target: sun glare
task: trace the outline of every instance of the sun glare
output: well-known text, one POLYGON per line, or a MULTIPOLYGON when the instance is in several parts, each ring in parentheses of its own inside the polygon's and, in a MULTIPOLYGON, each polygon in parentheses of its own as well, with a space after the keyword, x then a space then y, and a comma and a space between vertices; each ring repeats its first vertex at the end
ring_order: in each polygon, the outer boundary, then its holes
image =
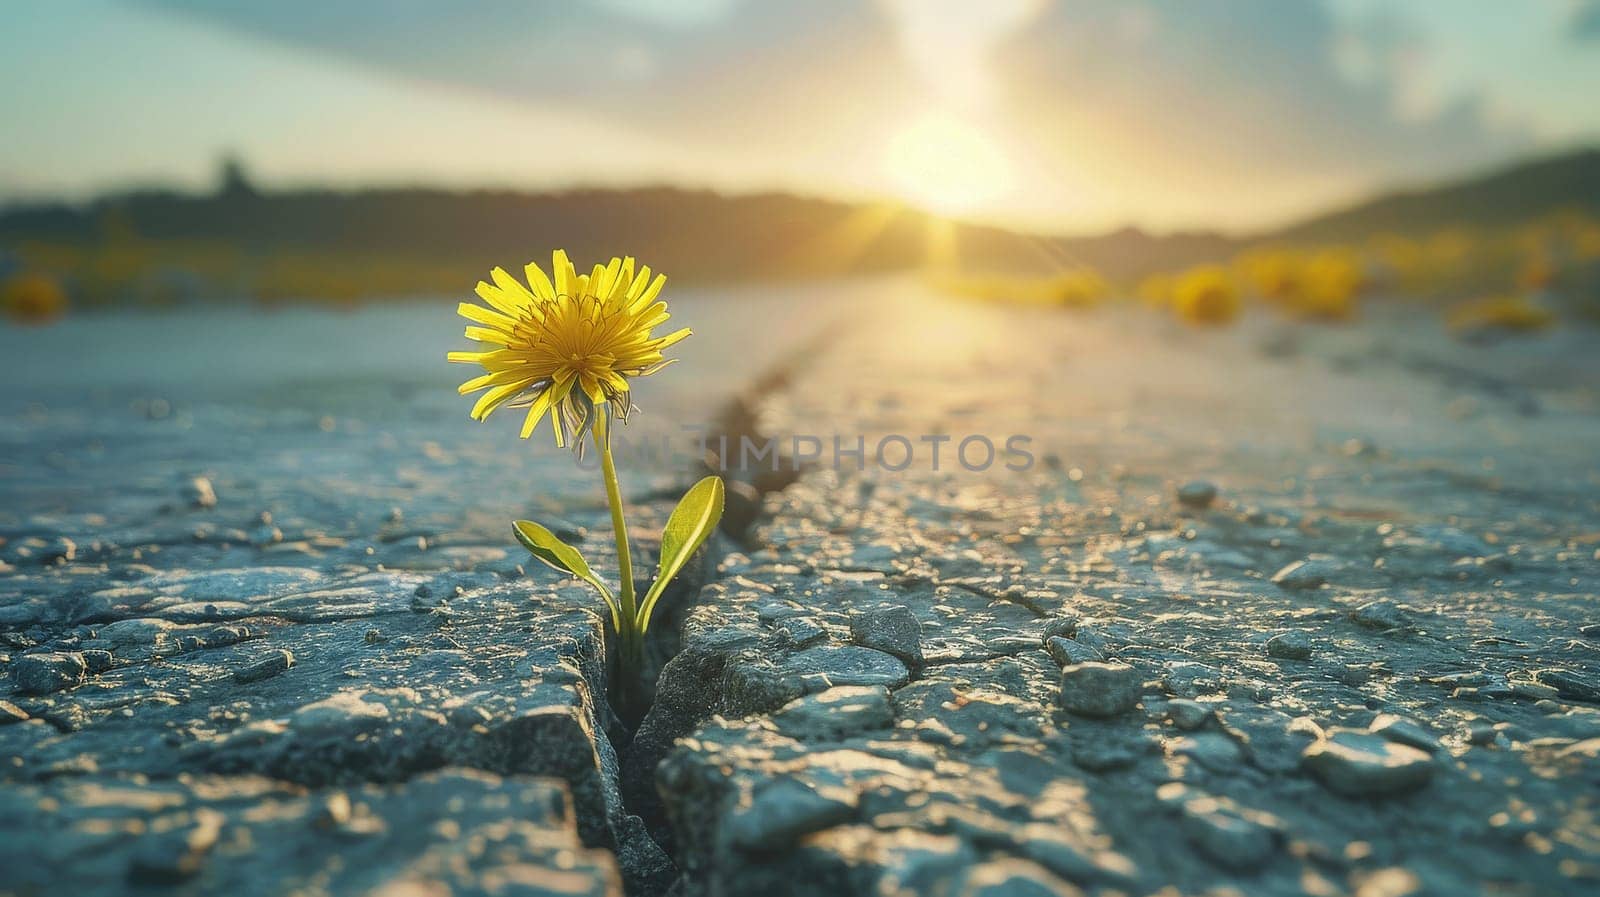
POLYGON ((931 113, 917 119, 890 139, 884 157, 885 173, 899 193, 909 201, 936 213, 953 214, 970 212, 1006 194, 1012 187, 1011 167, 1005 155, 978 127, 954 116, 931 113))

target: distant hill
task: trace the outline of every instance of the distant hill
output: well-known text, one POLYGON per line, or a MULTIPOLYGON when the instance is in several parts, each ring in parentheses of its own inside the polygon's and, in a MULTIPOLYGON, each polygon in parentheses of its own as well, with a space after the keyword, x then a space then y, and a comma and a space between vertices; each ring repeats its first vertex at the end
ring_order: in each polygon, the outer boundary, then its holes
POLYGON ((965 269, 1044 274, 1083 264, 1119 282, 1230 257, 1247 245, 1270 241, 1311 243, 1357 241, 1382 231, 1420 235, 1455 226, 1502 227, 1572 207, 1600 215, 1600 150, 1593 149, 1518 165, 1477 178, 1391 194, 1254 237, 1238 238, 1205 232, 1154 235, 1132 228, 1090 237, 1047 236, 940 220, 905 206, 846 202, 780 193, 730 194, 670 187, 533 192, 406 189, 259 191, 237 162, 225 161, 218 189, 206 194, 151 190, 113 194, 82 204, 46 203, 0 209, 0 274, 6 266, 5 249, 21 249, 22 260, 67 259, 52 267, 80 290, 124 302, 118 287, 135 267, 166 285, 185 272, 205 275, 196 295, 216 294, 220 285, 237 284, 236 294, 360 296, 452 291, 496 265, 517 266, 560 246, 584 261, 630 252, 682 283, 807 278, 913 270, 930 263, 956 263, 965 269))
POLYGON ((1228 241, 1209 235, 1154 236, 1132 229, 1090 238, 1043 237, 986 226, 944 222, 910 208, 886 204, 859 204, 776 193, 731 195, 681 188, 583 189, 542 193, 416 189, 257 191, 231 162, 217 191, 207 194, 143 191, 110 195, 81 205, 36 204, 0 210, 0 247, 28 242, 91 248, 128 242, 221 246, 248 259, 268 260, 295 253, 366 260, 390 256, 478 275, 493 265, 516 265, 561 246, 578 259, 602 259, 630 252, 683 282, 832 276, 916 269, 933 259, 979 269, 1054 271, 1074 264, 1090 265, 1113 277, 1132 276, 1186 262, 1224 248, 1228 241))
POLYGON ((1320 215, 1268 235, 1264 238, 1292 242, 1331 242, 1357 240, 1379 233, 1422 235, 1453 227, 1499 228, 1569 209, 1600 216, 1600 149, 1593 148, 1509 166, 1485 175, 1427 187, 1397 191, 1335 211, 1320 215))

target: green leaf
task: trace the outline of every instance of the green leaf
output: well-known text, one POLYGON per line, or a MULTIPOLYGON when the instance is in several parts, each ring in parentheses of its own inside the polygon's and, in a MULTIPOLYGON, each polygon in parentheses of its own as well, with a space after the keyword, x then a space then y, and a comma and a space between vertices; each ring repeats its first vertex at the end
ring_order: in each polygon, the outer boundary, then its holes
POLYGON ((637 627, 640 632, 646 631, 655 605, 666 588, 698 549, 714 531, 723 513, 725 496, 724 485, 718 476, 708 476, 696 484, 686 493, 670 516, 662 533, 660 560, 656 576, 638 612, 637 627))
POLYGON ((580 579, 594 587, 600 594, 610 611, 614 628, 621 632, 621 614, 617 602, 605 584, 594 574, 581 554, 574 548, 564 543, 546 528, 531 521, 519 520, 514 522, 513 527, 516 538, 533 556, 552 568, 580 579))

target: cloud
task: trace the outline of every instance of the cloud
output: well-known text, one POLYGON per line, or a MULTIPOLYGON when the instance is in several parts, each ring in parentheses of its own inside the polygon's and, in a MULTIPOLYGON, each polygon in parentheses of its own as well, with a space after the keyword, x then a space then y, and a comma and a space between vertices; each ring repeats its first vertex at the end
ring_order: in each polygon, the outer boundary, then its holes
POLYGON ((1100 169, 1100 180, 1156 182, 1195 196, 1197 206, 1216 202, 1231 191, 1206 191, 1206 184, 1229 184, 1242 204, 1261 199, 1282 183, 1301 189, 1432 175, 1498 160, 1526 146, 1526 136, 1488 126, 1480 100, 1469 95, 1441 101, 1432 109, 1406 108, 1406 67, 1417 52, 1414 36, 1395 26, 1350 36, 1321 6, 1275 0, 1235 0, 1227 3, 1186 0, 1077 0, 1057 6, 1005 50, 1003 65, 1014 91, 1012 120, 1022 122, 1038 152, 1100 169), (1354 76, 1341 68, 1339 53, 1353 41, 1364 50, 1367 71, 1354 76))
POLYGON ((443 5, 429 0, 268 5, 250 0, 138 0, 152 7, 411 78, 591 117, 618 130, 700 148, 710 169, 733 159, 757 158, 791 182, 858 189, 882 178, 883 149, 920 109, 962 97, 983 99, 982 126, 1015 154, 1025 214, 1038 219, 1118 221, 1163 219, 1163 223, 1240 222, 1290 216, 1386 182, 1444 175, 1502 160, 1530 146, 1528 133, 1490 117, 1480 96, 1427 92, 1427 36, 1396 14, 1338 18, 1320 3, 1273 0, 1020 0, 1017 15, 998 19, 977 58, 951 59, 944 92, 929 84, 929 54, 943 34, 890 0, 810 0, 800 4, 755 0, 607 0, 533 4, 512 0, 443 5))
POLYGON ((185 14, 254 36, 333 55, 402 76, 481 91, 512 100, 558 101, 583 114, 613 120, 623 127, 666 132, 691 143, 777 148, 804 139, 817 127, 848 129, 861 126, 868 110, 890 104, 913 77, 898 55, 887 18, 875 4, 836 0, 778 4, 730 0, 601 0, 594 2, 527 3, 522 0, 487 0, 448 4, 427 0, 374 0, 316 4, 278 4, 241 0, 138 0, 143 6, 185 14))

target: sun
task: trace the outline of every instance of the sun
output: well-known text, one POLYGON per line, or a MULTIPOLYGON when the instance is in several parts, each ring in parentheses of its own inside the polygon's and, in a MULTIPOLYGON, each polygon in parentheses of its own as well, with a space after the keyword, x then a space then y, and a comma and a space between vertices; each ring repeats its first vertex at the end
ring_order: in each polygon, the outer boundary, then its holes
POLYGON ((890 139, 884 153, 884 172, 897 191, 907 200, 933 212, 944 214, 969 213, 1008 193, 1012 187, 1011 165, 1005 155, 979 127, 950 114, 928 113, 914 120, 890 139))

